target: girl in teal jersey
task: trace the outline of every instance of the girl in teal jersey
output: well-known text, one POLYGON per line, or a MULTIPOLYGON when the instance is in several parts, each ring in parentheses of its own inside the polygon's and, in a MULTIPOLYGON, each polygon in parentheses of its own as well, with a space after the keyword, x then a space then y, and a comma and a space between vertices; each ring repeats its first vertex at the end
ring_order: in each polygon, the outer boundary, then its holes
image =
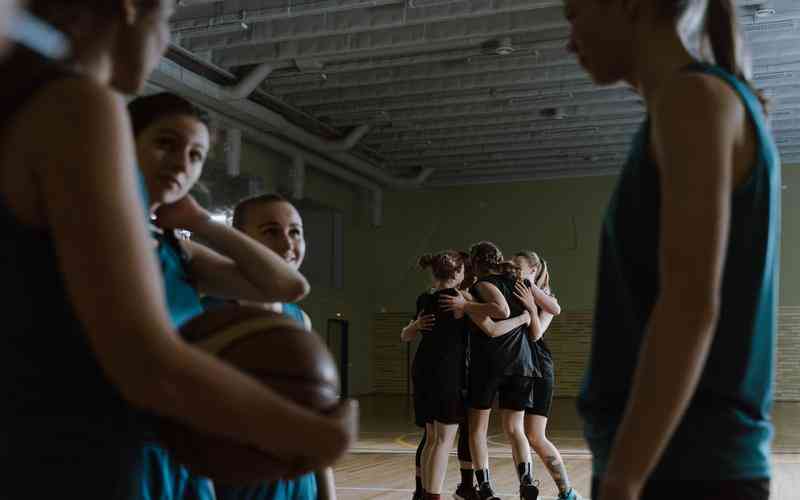
MULTIPOLYGON (((305 257, 306 247, 302 218, 296 208, 285 198, 277 194, 266 194, 244 200, 237 205, 234 212, 233 224, 236 229, 249 236, 282 258, 288 266, 295 271, 299 270, 305 257)), ((335 482, 332 468, 327 467, 291 480, 281 480, 244 487, 216 484, 217 499, 224 500, 336 500, 335 482)), ((257 307, 263 307, 294 319, 303 325, 311 333, 311 321, 307 314, 297 305, 288 301, 279 301, 273 300, 248 303, 257 307)))
POLYGON ((32 499, 72 497, 100 499, 139 498, 131 485, 145 477, 141 458, 151 413, 174 418, 199 430, 223 436, 279 456, 301 459, 310 470, 326 465, 345 452, 353 436, 348 418, 325 418, 294 405, 288 405, 257 382, 180 340, 165 303, 163 283, 148 232, 136 176, 134 141, 122 93, 137 93, 167 47, 173 0, 32 0, 28 4, 31 13, 60 30, 70 41, 69 59, 56 63, 24 47, 14 46, 1 67, 4 91, 0 97, 0 234, 0 270, 8 287, 16 291, 1 305, 6 324, 0 339, 5 371, 1 457, 4 465, 3 497, 32 499), (319 425, 326 431, 303 444, 304 436, 262 425, 266 419, 283 418, 304 425, 319 425), (319 447, 315 457, 296 456, 296 446, 319 447), (227 405, 208 406, 208 400, 227 400, 227 405))
POLYGON ((769 496, 772 384, 773 380, 780 220, 780 162, 761 99, 748 81, 735 3, 731 0, 567 0, 565 10, 571 27, 570 48, 597 84, 627 83, 642 96, 648 116, 636 137, 608 208, 603 227, 591 361, 578 402, 592 454, 595 480, 594 498, 621 500, 641 498, 718 498, 765 499, 769 496))
MULTIPOLYGON (((214 221, 187 193, 199 178, 210 147, 210 137, 207 115, 187 101, 173 94, 163 93, 135 99, 128 106, 135 136, 140 169, 149 200, 148 206, 153 222, 151 232, 161 265, 168 308, 175 325, 179 327, 203 310, 200 301, 200 293, 226 298, 267 301, 296 300, 307 292, 308 284, 296 269, 287 264, 283 258, 234 229, 214 221), (175 229, 188 230, 216 249, 176 236, 175 229)), ((139 484, 147 485, 146 497, 164 498, 166 492, 171 492, 174 498, 209 500, 215 498, 210 480, 193 476, 185 467, 172 461, 166 451, 154 443, 149 443, 144 457, 150 476, 139 484)), ((280 425, 274 421, 267 425, 280 425)))

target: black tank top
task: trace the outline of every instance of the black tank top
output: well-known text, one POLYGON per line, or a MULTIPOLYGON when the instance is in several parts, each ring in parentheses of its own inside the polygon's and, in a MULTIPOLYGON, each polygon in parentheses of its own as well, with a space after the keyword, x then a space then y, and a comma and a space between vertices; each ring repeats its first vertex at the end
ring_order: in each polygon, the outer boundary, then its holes
MULTIPOLYGON (((554 364, 552 354, 545 340, 544 335, 537 341, 533 341, 529 336, 529 340, 531 343, 531 349, 534 350, 539 369, 542 377, 550 380, 554 380, 554 364)), ((525 278, 524 283, 528 288, 532 287, 531 282, 525 278)), ((540 311, 540 309, 537 305, 537 310, 540 311)))
POLYGON ((418 352, 423 349, 429 350, 438 357, 463 356, 463 349, 465 345, 465 322, 463 318, 456 319, 452 312, 442 310, 438 303, 442 296, 457 296, 459 292, 454 289, 445 289, 441 290, 425 292, 417 298, 417 318, 421 315, 435 315, 435 325, 431 331, 422 333, 422 338, 418 352))
MULTIPOLYGON (((55 246, 49 231, 21 223, 0 194, 0 274, 5 292, 0 308, 4 323, 0 335, 2 401, 0 433, 0 460, 4 465, 4 491, 15 499, 25 489, 35 497, 59 497, 66 491, 80 491, 81 498, 113 498, 131 473, 136 450, 144 428, 142 415, 134 411, 108 379, 90 347, 87 336, 70 300, 59 265, 55 246)), ((54 81, 78 76, 25 48, 15 48, 14 53, 0 67, 5 91, 0 96, 0 142, 6 127, 38 91, 54 81)), ((46 137, 41 146, 46 149, 46 137)))
MULTIPOLYGON (((470 355, 472 364, 483 363, 489 363, 489 375, 514 375, 532 377, 537 377, 541 375, 535 353, 528 339, 528 327, 523 325, 499 337, 490 338, 475 325, 471 324, 470 355)), ((490 276, 482 278, 472 287, 472 295, 480 302, 486 302, 485 298, 480 296, 478 285, 483 282, 495 285, 506 300, 510 309, 510 319, 525 313, 525 307, 514 297, 514 290, 516 279, 513 275, 504 274, 490 276)))

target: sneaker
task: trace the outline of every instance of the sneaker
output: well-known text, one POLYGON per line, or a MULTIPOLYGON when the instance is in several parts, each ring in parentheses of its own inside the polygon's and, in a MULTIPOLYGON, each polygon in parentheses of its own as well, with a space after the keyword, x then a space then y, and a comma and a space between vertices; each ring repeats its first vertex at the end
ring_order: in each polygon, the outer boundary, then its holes
POLYGON ((558 498, 560 500, 583 500, 583 498, 573 489, 575 488, 570 488, 570 490, 563 494, 560 494, 558 498))
POLYGON ((478 489, 478 500, 502 500, 495 495, 491 485, 488 481, 480 485, 478 489))
POLYGON ((471 485, 468 486, 462 483, 458 485, 457 489, 453 495, 453 500, 480 500, 477 488, 475 486, 471 485))
POLYGON ((534 484, 527 485, 520 485, 520 500, 537 500, 539 495, 539 491, 538 487, 534 484))

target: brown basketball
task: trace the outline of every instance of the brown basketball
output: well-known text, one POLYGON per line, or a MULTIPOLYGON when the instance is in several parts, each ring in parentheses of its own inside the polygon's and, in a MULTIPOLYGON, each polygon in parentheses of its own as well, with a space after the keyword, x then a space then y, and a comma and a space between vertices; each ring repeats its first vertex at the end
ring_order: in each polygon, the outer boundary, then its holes
MULTIPOLYGON (((284 396, 306 407, 322 412, 331 411, 338 403, 339 379, 333 358, 317 334, 305 330, 302 325, 282 315, 254 307, 232 305, 206 312, 190 321, 180 331, 185 339, 254 377, 284 396)), ((229 484, 247 484, 284 478, 291 466, 254 448, 233 442, 225 438, 200 433, 176 422, 164 421, 159 434, 162 442, 177 460, 195 473, 229 484)))

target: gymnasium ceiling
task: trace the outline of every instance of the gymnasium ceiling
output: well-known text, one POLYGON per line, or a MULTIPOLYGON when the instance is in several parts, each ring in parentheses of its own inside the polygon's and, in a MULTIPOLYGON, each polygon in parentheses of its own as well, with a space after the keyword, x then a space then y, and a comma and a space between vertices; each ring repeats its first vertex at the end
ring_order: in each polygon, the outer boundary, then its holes
MULTIPOLYGON (((565 47, 568 32, 560 0, 182 0, 172 24, 173 46, 154 80, 163 87, 186 91, 223 114, 246 124, 245 136, 254 133, 308 153, 310 165, 326 163, 385 187, 439 186, 612 174, 620 169, 630 137, 644 116, 640 97, 625 88, 594 88, 565 47)), ((773 123, 785 163, 800 163, 800 0, 779 0, 758 2, 739 0, 740 14, 753 57, 755 81, 773 99, 773 123)))

